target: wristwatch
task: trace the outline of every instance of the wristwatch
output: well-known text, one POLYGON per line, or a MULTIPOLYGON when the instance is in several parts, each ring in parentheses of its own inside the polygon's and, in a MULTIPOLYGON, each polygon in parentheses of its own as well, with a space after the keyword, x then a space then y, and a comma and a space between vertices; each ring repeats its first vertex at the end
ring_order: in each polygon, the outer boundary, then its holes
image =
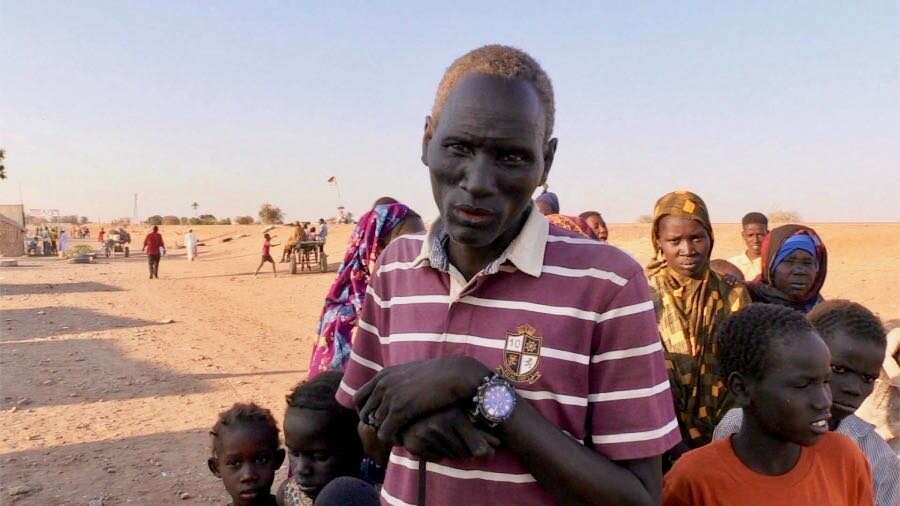
POLYGON ((515 389, 506 378, 496 372, 486 377, 478 388, 473 400, 475 406, 473 414, 485 422, 491 427, 495 427, 511 417, 517 402, 517 398, 515 389))

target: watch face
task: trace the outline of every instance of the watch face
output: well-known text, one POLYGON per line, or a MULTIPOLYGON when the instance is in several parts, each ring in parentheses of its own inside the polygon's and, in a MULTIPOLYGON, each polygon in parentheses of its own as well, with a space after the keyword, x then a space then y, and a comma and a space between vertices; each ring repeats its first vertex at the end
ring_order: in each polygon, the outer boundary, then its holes
POLYGON ((484 393, 483 407, 488 416, 499 419, 504 419, 510 415, 515 405, 515 397, 512 391, 504 385, 500 384, 497 384, 488 386, 484 393))

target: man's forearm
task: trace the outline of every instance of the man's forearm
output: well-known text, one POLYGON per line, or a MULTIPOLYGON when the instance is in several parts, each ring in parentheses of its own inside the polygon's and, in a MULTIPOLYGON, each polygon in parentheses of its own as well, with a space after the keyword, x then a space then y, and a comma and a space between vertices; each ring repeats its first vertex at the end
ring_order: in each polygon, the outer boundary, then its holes
POLYGON ((564 433, 546 419, 526 400, 520 397, 514 415, 500 426, 498 434, 505 446, 511 450, 531 473, 540 485, 552 495, 557 503, 566 505, 587 504, 658 505, 661 492, 661 471, 658 458, 630 462, 633 468, 617 463, 585 446, 564 433), (633 470, 642 470, 640 478, 633 470))

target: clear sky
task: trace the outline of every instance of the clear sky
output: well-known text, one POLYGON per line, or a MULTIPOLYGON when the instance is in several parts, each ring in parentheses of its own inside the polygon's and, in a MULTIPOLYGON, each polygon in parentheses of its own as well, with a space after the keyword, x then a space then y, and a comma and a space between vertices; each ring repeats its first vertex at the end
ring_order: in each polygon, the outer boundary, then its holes
POLYGON ((442 72, 455 57, 485 43, 506 43, 526 50, 539 60, 552 78, 556 94, 559 149, 549 181, 568 215, 595 208, 613 222, 630 222, 651 211, 656 198, 673 189, 690 188, 706 199, 714 221, 737 221, 747 210, 796 210, 808 221, 900 221, 900 14, 897 2, 561 2, 396 2, 0 1, 0 147, 6 148, 8 180, 0 182, 0 203, 19 203, 20 187, 26 208, 50 208, 103 220, 132 215, 132 193, 139 193, 140 215, 165 214, 192 216, 191 203, 216 216, 255 215, 264 200, 281 207, 290 219, 333 215, 339 198, 325 180, 336 175, 346 207, 358 214, 380 195, 392 195, 416 208, 426 218, 436 216, 426 168, 420 162, 421 131, 442 72))

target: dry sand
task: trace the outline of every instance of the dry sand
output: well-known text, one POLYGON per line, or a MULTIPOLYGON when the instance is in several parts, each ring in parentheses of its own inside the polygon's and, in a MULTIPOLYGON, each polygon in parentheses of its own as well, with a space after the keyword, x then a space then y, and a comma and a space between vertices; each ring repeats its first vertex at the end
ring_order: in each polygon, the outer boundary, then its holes
MULTIPOLYGON (((252 274, 259 262, 262 226, 195 226, 201 242, 199 261, 188 263, 184 249, 172 248, 187 227, 163 227, 170 253, 161 261, 160 280, 148 280, 146 257, 139 253, 127 259, 121 256, 92 265, 77 265, 56 259, 22 258, 20 267, 1 269, 0 372, 0 504, 86 504, 94 498, 109 504, 227 503, 222 485, 207 470, 209 430, 219 412, 237 401, 254 401, 270 408, 281 420, 286 391, 305 375, 321 303, 334 274, 290 275, 284 263, 276 280, 267 264, 257 280, 252 274), (223 244, 218 239, 240 234, 250 235, 223 244)), ((829 273, 824 292, 826 298, 847 297, 865 304, 886 319, 900 319, 900 224, 814 224, 829 248, 829 273)), ((610 225, 611 241, 646 262, 650 253, 648 225, 610 225)), ((717 225, 714 257, 727 258, 742 250, 738 225, 717 225)), ((327 250, 330 262, 338 262, 352 227, 333 225, 327 250)), ((281 243, 290 232, 280 227, 273 242, 281 243)), ((272 253, 277 259, 282 248, 275 246, 272 253)))

